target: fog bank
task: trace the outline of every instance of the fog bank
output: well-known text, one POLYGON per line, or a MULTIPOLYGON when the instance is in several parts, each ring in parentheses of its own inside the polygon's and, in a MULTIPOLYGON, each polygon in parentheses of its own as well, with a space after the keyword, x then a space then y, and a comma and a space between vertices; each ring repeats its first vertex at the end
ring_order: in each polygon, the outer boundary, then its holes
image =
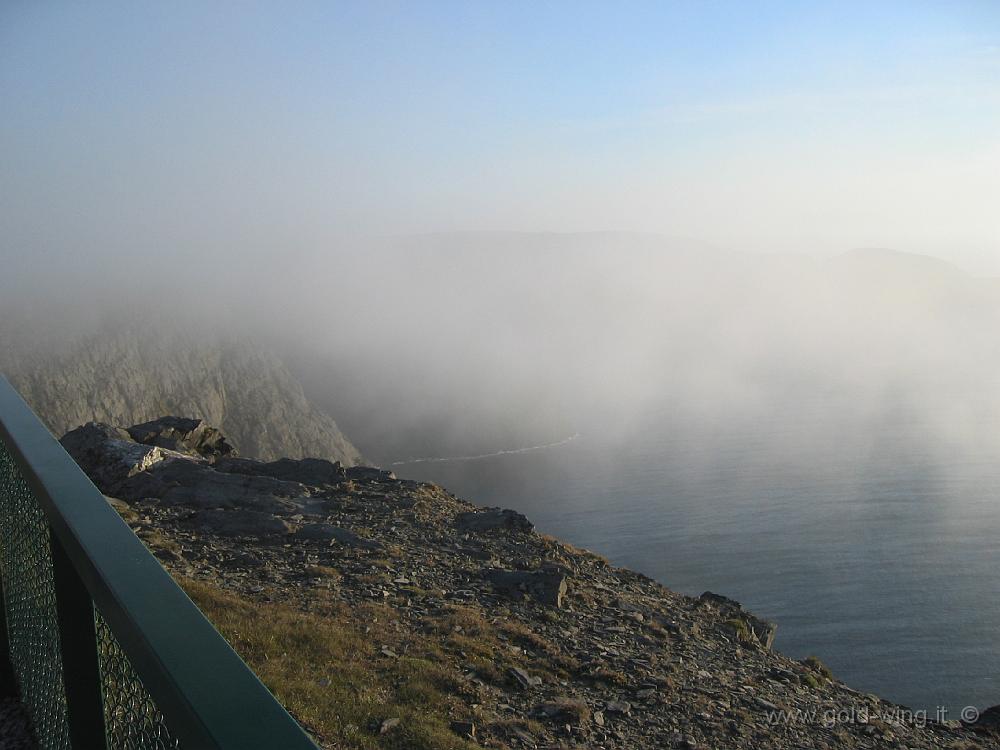
POLYGON ((733 422, 789 420, 807 427, 837 423, 850 433, 864 430, 865 420, 893 418, 923 421, 934 441, 995 440, 991 426, 998 411, 1000 349, 994 339, 1000 304, 997 281, 969 275, 943 261, 885 250, 855 250, 832 258, 730 252, 699 243, 640 234, 459 233, 345 241, 321 252, 269 253, 237 263, 208 256, 194 263, 144 261, 132 267, 51 273, 30 283, 6 283, 2 329, 10 360, 44 355, 94 332, 155 321, 151 337, 172 326, 208 341, 248 336, 282 355, 314 399, 331 413, 366 455, 384 462, 437 455, 469 455, 554 442, 580 432, 627 439, 645 419, 671 420, 708 434, 733 422))

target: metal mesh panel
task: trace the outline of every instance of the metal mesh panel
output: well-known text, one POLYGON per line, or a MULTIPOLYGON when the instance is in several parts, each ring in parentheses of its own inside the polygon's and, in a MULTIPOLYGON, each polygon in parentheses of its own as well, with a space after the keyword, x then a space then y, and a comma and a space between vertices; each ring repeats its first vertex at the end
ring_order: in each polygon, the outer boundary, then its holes
MULTIPOLYGON (((0 562, 11 659, 24 703, 32 719, 39 746, 45 750, 70 750, 66 700, 57 616, 49 527, 43 513, 13 459, 0 440, 0 562)), ((166 728, 165 722, 104 619, 95 608, 95 620, 108 745, 115 750, 176 750, 179 745, 166 728)))
POLYGON ((98 750, 175 750, 181 745, 169 730, 179 731, 189 745, 316 750, 316 745, 253 676, 137 538, 123 524, 9 384, 0 375, 0 658, 6 646, 11 666, 0 660, 0 681, 15 680, 42 750, 98 750), (146 687, 176 699, 169 729, 146 687), (143 631, 136 625, 168 610, 174 629, 143 631), (136 661, 131 663, 121 646, 127 644, 136 661), (149 666, 140 680, 135 666, 149 666), (255 716, 253 723, 239 720, 243 714, 255 716), (122 627, 113 634, 107 621, 122 627), (191 655, 178 652, 188 645, 191 655), (174 657, 162 664, 164 653, 174 657))
POLYGON ((68 750, 70 746, 59 636, 48 524, 30 489, 6 448, 0 439, 0 562, 11 659, 24 703, 31 717, 40 746, 46 750, 68 750))
POLYGON ((100 612, 95 609, 95 614, 108 746, 117 750, 172 750, 179 747, 178 741, 171 736, 164 719, 145 689, 141 681, 100 612))

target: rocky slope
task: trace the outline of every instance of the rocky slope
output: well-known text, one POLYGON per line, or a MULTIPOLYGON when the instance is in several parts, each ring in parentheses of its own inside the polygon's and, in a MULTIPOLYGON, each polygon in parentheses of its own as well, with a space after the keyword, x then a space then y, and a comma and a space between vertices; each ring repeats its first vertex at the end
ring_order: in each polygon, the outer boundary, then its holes
POLYGON ((261 673, 297 717, 312 716, 328 692, 344 688, 323 716, 306 723, 324 747, 663 748, 1000 748, 1000 736, 987 718, 969 726, 958 721, 935 722, 838 682, 817 660, 796 661, 769 650, 774 628, 723 596, 707 593, 695 599, 677 594, 641 574, 613 567, 600 557, 535 532, 529 520, 514 511, 474 506, 433 485, 401 480, 384 471, 314 459, 263 462, 234 457, 223 437, 203 424, 170 419, 126 429, 91 423, 64 436, 63 444, 175 576, 226 590, 230 608, 282 606, 302 613, 302 632, 256 649, 246 631, 268 626, 263 618, 226 631, 255 668, 269 670, 319 627, 315 612, 334 612, 356 631, 353 640, 338 639, 327 654, 296 666, 301 689, 285 689, 261 673), (345 696, 369 690, 370 684, 383 686, 361 710, 342 705, 345 696), (432 715, 448 736, 416 731, 423 714, 432 715), (429 670, 444 694, 422 692, 429 670))
POLYGON ((300 386, 278 357, 249 340, 214 342, 169 327, 144 324, 77 338, 54 347, 33 348, 23 342, 0 348, 0 369, 56 436, 93 418, 115 424, 135 424, 169 413, 186 414, 220 427, 242 455, 263 458, 318 456, 351 465, 359 459, 358 451, 339 429, 335 421, 308 401, 300 386))

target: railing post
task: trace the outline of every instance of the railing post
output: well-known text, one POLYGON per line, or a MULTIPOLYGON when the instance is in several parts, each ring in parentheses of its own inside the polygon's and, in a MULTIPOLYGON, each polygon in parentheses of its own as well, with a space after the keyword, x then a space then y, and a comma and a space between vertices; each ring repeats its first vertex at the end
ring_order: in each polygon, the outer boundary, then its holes
POLYGON ((59 629, 70 738, 72 747, 78 750, 107 750, 98 646, 93 601, 57 537, 50 529, 50 538, 59 629))
POLYGON ((4 593, 3 576, 0 574, 0 696, 14 695, 18 693, 18 686, 12 663, 6 616, 6 599, 4 593))

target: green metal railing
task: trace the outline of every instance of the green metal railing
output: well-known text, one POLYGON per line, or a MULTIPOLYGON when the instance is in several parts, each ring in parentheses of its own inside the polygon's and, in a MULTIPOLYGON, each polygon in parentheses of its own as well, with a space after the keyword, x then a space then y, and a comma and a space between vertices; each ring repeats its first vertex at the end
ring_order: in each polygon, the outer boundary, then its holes
POLYGON ((18 690, 43 750, 130 750, 134 749, 317 750, 314 744, 176 584, 4 378, 0 376, 0 582, 3 605, 0 609, 0 687, 18 690))

